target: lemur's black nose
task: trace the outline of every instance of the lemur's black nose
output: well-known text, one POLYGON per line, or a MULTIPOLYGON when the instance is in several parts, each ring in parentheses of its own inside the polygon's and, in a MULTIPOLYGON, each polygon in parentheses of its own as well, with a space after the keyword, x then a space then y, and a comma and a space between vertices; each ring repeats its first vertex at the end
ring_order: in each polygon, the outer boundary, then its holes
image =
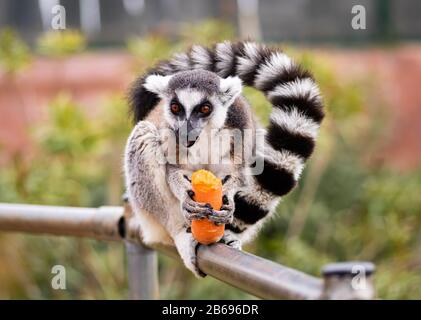
POLYGON ((182 144, 188 148, 194 145, 198 138, 200 133, 199 129, 195 128, 191 125, 190 121, 187 120, 176 132, 177 136, 177 142, 182 144))
POLYGON ((192 130, 188 131, 187 140, 187 147, 189 147, 193 146, 198 139, 199 138, 200 130, 196 128, 194 129, 190 129, 192 130))
POLYGON ((187 147, 189 148, 195 144, 196 140, 192 141, 188 141, 187 143, 187 147))

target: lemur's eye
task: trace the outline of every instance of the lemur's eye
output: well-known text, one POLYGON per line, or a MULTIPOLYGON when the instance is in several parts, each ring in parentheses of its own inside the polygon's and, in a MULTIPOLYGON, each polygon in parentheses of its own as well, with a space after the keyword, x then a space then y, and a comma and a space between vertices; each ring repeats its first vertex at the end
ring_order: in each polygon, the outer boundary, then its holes
POLYGON ((181 107, 178 103, 174 102, 172 102, 170 106, 170 109, 173 114, 177 114, 181 112, 181 107))
POLYGON ((200 107, 199 111, 201 111, 199 112, 205 115, 210 113, 212 110, 211 106, 208 104, 204 104, 200 107))

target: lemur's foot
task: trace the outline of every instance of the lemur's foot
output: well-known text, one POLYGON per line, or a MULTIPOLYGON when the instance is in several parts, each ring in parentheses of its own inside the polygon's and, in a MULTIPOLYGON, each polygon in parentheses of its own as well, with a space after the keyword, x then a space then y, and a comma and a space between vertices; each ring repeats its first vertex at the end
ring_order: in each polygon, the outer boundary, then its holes
POLYGON ((201 203, 197 202, 193 200, 194 192, 190 190, 187 193, 186 197, 182 204, 182 208, 183 214, 185 218, 189 223, 190 224, 192 220, 202 219, 206 217, 212 212, 212 208, 209 204, 201 203))
POLYGON ((225 224, 231 223, 233 220, 235 207, 234 206, 234 200, 229 198, 225 195, 223 197, 223 204, 220 210, 211 210, 211 211, 208 215, 208 219, 214 222, 216 225, 225 224))
POLYGON ((223 243, 227 245, 236 249, 240 250, 242 249, 242 245, 241 241, 236 234, 229 230, 226 230, 223 237, 222 238, 219 242, 223 243))
POLYGON ((183 231, 174 238, 175 244, 185 266, 191 271, 192 271, 195 276, 199 278, 207 276, 201 271, 198 266, 197 262, 197 258, 196 251, 199 244, 193 237, 192 234, 185 231, 183 231))

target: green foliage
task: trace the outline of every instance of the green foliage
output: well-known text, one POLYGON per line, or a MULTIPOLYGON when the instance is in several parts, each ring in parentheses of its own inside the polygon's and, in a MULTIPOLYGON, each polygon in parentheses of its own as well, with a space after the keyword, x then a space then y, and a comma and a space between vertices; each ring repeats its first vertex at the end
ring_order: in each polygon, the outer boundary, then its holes
POLYGON ((42 34, 39 38, 37 42, 38 52, 44 55, 54 57, 63 57, 77 53, 81 52, 86 46, 86 39, 79 31, 75 30, 64 30, 62 31, 52 31, 42 34))
POLYGON ((84 205, 94 205, 95 201, 91 197, 92 189, 95 184, 99 187, 105 182, 103 169, 96 165, 96 160, 91 157, 100 148, 100 133, 96 123, 88 120, 79 107, 72 102, 69 96, 63 94, 54 99, 49 106, 50 122, 33 129, 33 135, 37 148, 36 153, 30 161, 24 160, 19 157, 15 158, 13 165, 14 173, 6 175, 14 181, 13 185, 18 186, 13 199, 4 199, 3 201, 14 201, 18 200, 25 203, 35 203, 62 204, 64 198, 68 204, 79 206, 84 205))
POLYGON ((189 23, 183 24, 180 30, 180 40, 184 46, 189 46, 195 44, 201 44, 205 45, 227 40, 233 39, 234 35, 234 31, 233 26, 229 24, 220 20, 210 19, 197 23, 189 23))
POLYGON ((160 36, 148 36, 144 37, 130 37, 127 41, 127 48, 129 52, 135 57, 138 63, 138 72, 141 72, 149 67, 153 65, 157 62, 168 57, 174 48, 173 47, 168 39, 164 37, 160 36))
POLYGON ((28 65, 30 61, 30 51, 28 47, 11 28, 5 28, 0 30, 0 67, 8 73, 14 73, 22 69, 28 65))
POLYGON ((43 148, 48 154, 65 156, 75 158, 81 155, 89 154, 91 150, 95 147, 98 141, 98 133, 93 122, 87 119, 80 107, 74 103, 69 95, 65 94, 61 94, 51 102, 49 108, 51 120, 51 124, 37 128, 38 138, 43 148))
MULTIPOLYGON (((118 204, 123 191, 121 179, 121 154, 130 128, 127 117, 127 105, 120 94, 111 95, 104 102, 95 120, 84 111, 85 107, 75 104, 70 94, 62 93, 52 100, 48 109, 49 121, 33 128, 32 135, 36 151, 29 160, 18 157, 0 171, 0 201, 8 202, 96 207, 110 203, 118 204)), ((12 235, 0 235, 0 247, 2 247, 0 271, 0 297, 7 298, 27 297, 34 298, 99 298, 116 299, 124 297, 127 284, 124 263, 124 247, 119 244, 107 244, 95 241, 59 238, 12 235), (52 289, 50 283, 52 277, 51 268, 58 263, 66 267, 68 288, 64 291, 52 289), (9 243, 13 243, 9 250, 9 243)))
POLYGON ((135 72, 139 73, 152 66, 160 60, 168 58, 172 53, 183 51, 194 44, 208 44, 234 38, 234 30, 231 25, 220 21, 211 19, 198 23, 185 23, 181 26, 177 37, 177 41, 172 41, 163 35, 157 34, 151 34, 144 37, 130 37, 127 41, 126 45, 128 50, 135 58, 137 63, 135 72))
MULTIPOLYGON (((327 112, 315 153, 303 175, 299 187, 281 202, 277 215, 263 230, 256 241, 245 250, 318 276, 321 268, 327 262, 350 260, 370 260, 377 264, 376 284, 380 298, 421 298, 420 254, 421 204, 421 171, 402 173, 384 166, 371 164, 375 149, 381 139, 388 115, 381 111, 382 101, 372 93, 373 78, 363 82, 343 83, 335 77, 327 61, 293 48, 286 48, 291 55, 313 70, 324 96, 327 112)), ((122 190, 121 167, 121 155, 130 127, 127 116, 127 105, 119 94, 108 97, 94 114, 87 114, 85 106, 76 105, 70 95, 62 94, 50 101, 49 120, 33 129, 32 134, 36 151, 29 162, 18 156, 0 171, 0 201, 85 206, 97 206, 105 204, 118 204, 122 190)), ((0 235, 0 298, 126 298, 127 291, 123 246, 90 241, 16 235, 0 235), (51 266, 55 264, 65 265, 68 272, 68 290, 58 292, 49 288, 51 266)), ((209 277, 199 282, 180 264, 161 256, 159 261, 162 298, 207 299, 252 298, 248 295, 209 277)), ((151 37, 131 40, 127 43, 131 53, 138 58, 141 69, 193 42, 205 43, 231 36, 220 31, 218 24, 206 24, 202 27, 187 27, 179 42, 173 43, 164 38, 151 37)), ((244 92, 263 123, 267 123, 270 106, 261 93, 247 88, 244 92)))
POLYGON ((255 89, 247 87, 246 86, 243 90, 244 95, 251 104, 253 109, 260 120, 262 124, 267 125, 269 121, 269 116, 271 109, 271 105, 265 98, 263 94, 259 91, 255 89))

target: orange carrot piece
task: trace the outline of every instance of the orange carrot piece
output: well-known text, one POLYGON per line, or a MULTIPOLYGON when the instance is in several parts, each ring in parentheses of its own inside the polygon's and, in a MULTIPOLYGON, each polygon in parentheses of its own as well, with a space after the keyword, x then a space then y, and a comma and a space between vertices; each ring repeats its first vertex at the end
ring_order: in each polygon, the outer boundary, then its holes
MULTIPOLYGON (((194 199, 195 201, 210 204, 214 210, 220 210, 222 203, 222 184, 221 179, 217 178, 210 172, 206 170, 198 170, 192 174, 192 188, 195 194, 194 199)), ((193 236, 199 243, 207 245, 217 242, 222 238, 225 229, 225 225, 216 226, 213 222, 205 218, 206 219, 192 221, 191 228, 193 236)))

